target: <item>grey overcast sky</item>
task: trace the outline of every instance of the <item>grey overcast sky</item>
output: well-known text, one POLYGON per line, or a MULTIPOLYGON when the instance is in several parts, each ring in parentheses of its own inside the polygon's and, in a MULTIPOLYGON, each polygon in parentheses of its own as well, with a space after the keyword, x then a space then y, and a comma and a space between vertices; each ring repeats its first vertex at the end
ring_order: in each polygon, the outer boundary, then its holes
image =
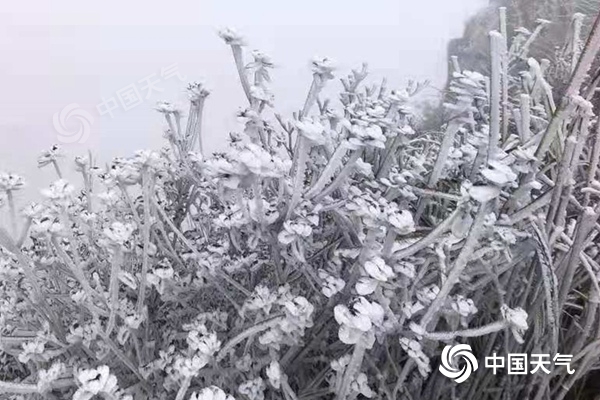
POLYGON ((440 86, 445 78, 448 39, 461 36, 465 20, 488 2, 484 0, 173 0, 113 0, 93 1, 71 0, 2 0, 0 11, 0 169, 25 175, 29 183, 28 193, 34 193, 54 179, 52 171, 38 171, 35 164, 38 152, 58 142, 52 116, 73 102, 95 118, 86 143, 62 145, 72 156, 91 150, 103 161, 113 156, 127 156, 137 149, 162 145, 162 117, 152 110, 158 100, 185 101, 185 83, 203 79, 212 91, 207 104, 204 129, 208 150, 217 150, 229 132, 239 127, 233 114, 245 103, 230 52, 216 33, 219 27, 231 26, 243 33, 249 42, 248 50, 259 49, 271 55, 277 66, 272 74, 276 105, 287 113, 301 106, 311 80, 309 61, 315 54, 335 59, 341 75, 367 60, 374 80, 387 76, 392 87, 401 87, 409 79, 429 79, 440 86), (138 89, 140 102, 126 111, 117 98, 133 87, 138 89), (118 102, 112 116, 99 114, 96 105, 111 97, 118 102), (143 79, 152 75, 162 92, 147 93, 143 79), (185 78, 169 77, 175 71, 185 78))

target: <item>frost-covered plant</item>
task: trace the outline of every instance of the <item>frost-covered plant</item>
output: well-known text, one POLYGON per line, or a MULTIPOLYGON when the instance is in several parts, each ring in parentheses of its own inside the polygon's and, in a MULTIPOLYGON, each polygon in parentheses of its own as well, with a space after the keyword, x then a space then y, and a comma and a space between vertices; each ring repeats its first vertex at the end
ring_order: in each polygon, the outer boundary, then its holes
POLYGON ((597 83, 584 77, 600 43, 600 33, 594 29, 587 46, 573 51, 579 57, 562 99, 557 99, 545 78, 545 64, 524 56, 530 31, 519 29, 511 46, 505 27, 492 34, 492 76, 460 70, 458 61, 442 106, 450 119, 435 131, 423 131, 414 113, 419 84, 393 90, 381 85, 363 85, 368 76, 366 65, 343 78, 338 103, 325 98, 323 90, 337 72, 329 58, 312 60, 313 82, 298 112, 286 117, 274 111, 275 101, 268 87, 273 60, 256 50, 250 63, 244 60, 245 39, 231 28, 219 33, 231 48, 248 105, 239 114, 245 130, 232 134, 227 152, 208 155, 202 145, 202 115, 209 93, 200 82, 189 86, 190 108, 185 125, 181 111, 165 101, 156 108, 165 117, 168 147, 114 160, 106 169, 97 167, 92 158, 76 157, 74 167, 84 178, 80 188, 62 179, 63 154, 57 146, 41 155, 38 166, 53 165, 59 179, 43 192, 44 201, 26 207, 19 218, 13 194, 25 181, 14 174, 0 173, 0 205, 8 204, 11 226, 0 233, 0 398, 257 400, 268 399, 442 399, 453 393, 454 398, 562 398, 598 366, 600 250, 598 246, 600 132, 590 99, 597 83), (572 353, 574 373, 558 368, 550 375, 496 375, 484 369, 460 386, 436 372, 443 346, 457 342, 469 344, 479 356, 501 353, 572 353))

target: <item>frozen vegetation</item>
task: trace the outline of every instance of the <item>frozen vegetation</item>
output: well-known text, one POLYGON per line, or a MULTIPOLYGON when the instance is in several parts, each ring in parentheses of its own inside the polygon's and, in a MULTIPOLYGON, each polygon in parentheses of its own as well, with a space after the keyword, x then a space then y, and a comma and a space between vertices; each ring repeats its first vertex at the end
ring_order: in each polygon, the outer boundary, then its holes
POLYGON ((14 193, 24 187, 23 177, 0 173, 0 202, 11 223, 0 229, 0 399, 173 399, 177 400, 350 399, 543 399, 584 398, 584 383, 600 364, 600 235, 599 128, 592 103, 600 77, 591 68, 600 47, 600 31, 595 23, 587 42, 576 14, 571 35, 554 63, 528 56, 549 21, 507 32, 505 9, 500 11, 500 27, 490 34, 490 74, 463 70, 457 57, 443 105, 435 111, 441 123, 423 122, 415 97, 424 87, 418 83, 395 89, 370 81, 366 64, 343 78, 338 98, 325 99, 321 90, 339 73, 327 57, 312 60, 313 81, 298 113, 278 115, 268 83, 272 62, 267 54, 246 51, 244 38, 232 29, 219 33, 232 53, 248 103, 239 116, 245 123, 244 132, 231 134, 227 153, 205 155, 202 144, 203 104, 211 98, 202 83, 189 85, 190 105, 186 113, 165 102, 156 107, 166 120, 165 149, 140 151, 126 159, 115 159, 106 169, 95 165, 92 155, 68 160, 58 146, 46 151, 38 160, 40 168, 55 168, 58 180, 43 190, 44 202, 27 206, 15 204, 14 193), (494 353, 571 354, 570 366, 548 365, 549 373, 510 375, 485 368, 483 358, 494 353), (465 382, 458 383, 439 373, 440 355, 447 344, 469 344, 480 365, 465 382), (81 173, 81 183, 63 181, 61 170, 74 167, 81 173))

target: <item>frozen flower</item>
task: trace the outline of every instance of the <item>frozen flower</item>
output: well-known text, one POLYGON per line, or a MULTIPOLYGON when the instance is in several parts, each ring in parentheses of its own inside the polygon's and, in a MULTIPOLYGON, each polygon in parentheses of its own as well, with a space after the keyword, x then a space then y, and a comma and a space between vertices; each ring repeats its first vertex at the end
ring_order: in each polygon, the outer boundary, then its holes
POLYGON ((380 221, 383 214, 381 204, 372 197, 370 193, 357 191, 356 194, 352 193, 349 201, 346 203, 345 208, 354 215, 361 218, 366 225, 375 227, 381 225, 380 221))
POLYGON ((469 158, 462 153, 462 148, 451 147, 450 152, 445 162, 445 167, 446 171, 447 175, 456 174, 466 161, 468 163, 469 158))
POLYGON ((132 224, 124 224, 118 221, 112 223, 110 227, 104 229, 105 236, 115 244, 122 245, 129 240, 135 228, 132 224))
POLYGON ((400 188, 405 185, 408 181, 409 175, 408 177, 407 171, 400 172, 394 167, 389 173, 388 177, 381 178, 381 182, 385 184, 385 185, 389 187, 400 188))
POLYGON ((517 27, 519 28, 515 29, 515 32, 526 36, 530 36, 531 35, 531 31, 524 27, 517 27))
POLYGON ((51 184, 50 188, 42 190, 42 194, 47 198, 51 200, 56 203, 62 203, 62 204, 71 198, 75 188, 71 185, 64 179, 61 179, 51 184))
POLYGON ((368 385, 368 379, 366 374, 361 372, 356 377, 351 384, 351 391, 357 393, 361 394, 367 398, 371 398, 376 394, 372 390, 368 385))
POLYGON ((399 339, 401 347, 408 353, 409 357, 415 361, 418 367, 419 371, 423 377, 427 377, 431 370, 429 359, 425 354, 420 343, 415 340, 402 337, 404 338, 399 339))
POLYGON ((325 110, 325 114, 327 118, 331 121, 339 121, 343 118, 343 114, 337 110, 332 107, 327 107, 325 110))
POLYGON ((250 87, 250 93, 251 97, 261 101, 263 101, 267 104, 273 106, 274 96, 271 92, 269 92, 267 88, 263 86, 256 86, 254 85, 250 87))
POLYGON ((20 270, 17 266, 10 258, 6 258, 0 257, 0 280, 4 280, 7 278, 16 278, 20 274, 20 270))
POLYGON ((67 342, 73 344, 82 342, 86 347, 90 346, 91 342, 95 340, 100 329, 97 324, 91 324, 80 325, 76 323, 71 326, 67 335, 67 342))
POLYGON ((306 298, 301 296, 296 296, 293 300, 289 300, 284 303, 284 305, 289 314, 293 316, 298 317, 305 315, 311 315, 314 308, 306 298))
POLYGON ((76 377, 79 385, 79 388, 73 396, 73 400, 90 400, 98 396, 112 398, 116 393, 118 389, 117 384, 117 378, 111 374, 108 366, 104 365, 94 369, 80 370, 76 377))
POLYGON ((120 184, 127 185, 133 185, 138 183, 141 178, 141 172, 142 166, 133 159, 129 159, 115 158, 108 172, 104 177, 105 183, 108 185, 120 184))
POLYGON ((253 174, 263 177, 278 178, 284 176, 291 166, 291 161, 284 161, 275 155, 271 155, 263 148, 254 144, 250 143, 235 155, 235 159, 247 170, 253 174))
POLYGON ((279 329, 270 329, 259 337, 259 343, 264 346, 270 346, 277 349, 284 341, 284 332, 279 329))
POLYGON ((351 358, 352 357, 348 354, 346 355, 341 357, 341 358, 331 361, 330 365, 333 371, 338 372, 343 372, 346 368, 350 362, 351 358))
POLYGON ((278 234, 278 238, 279 242, 286 245, 291 243, 300 238, 304 238, 309 237, 312 233, 312 227, 307 223, 298 219, 297 221, 288 221, 284 222, 283 227, 284 229, 278 234))
POLYGON ((13 191, 22 189, 25 185, 25 180, 21 177, 17 175, 8 173, 0 173, 0 190, 5 191, 13 191))
MULTIPOLYGON (((341 341, 347 344, 356 344, 364 334, 370 331, 374 325, 379 327, 383 323, 384 311, 382 307, 376 302, 369 302, 365 297, 359 297, 353 306, 353 311, 349 310, 345 305, 337 305, 334 309, 334 317, 340 326, 338 334, 341 341)), ((368 347, 371 347, 375 338, 371 335, 370 340, 368 347)))
POLYGON ((244 37, 232 28, 224 28, 219 31, 218 34, 225 42, 227 44, 233 46, 245 46, 245 41, 244 37))
POLYGON ((379 104, 375 104, 375 105, 371 107, 367 107, 366 110, 367 114, 371 117, 378 118, 382 118, 384 117, 386 113, 386 109, 380 105, 379 104))
POLYGON ((368 176, 373 176, 373 168, 372 164, 365 162, 360 158, 356 161, 356 163, 355 168, 359 174, 369 177, 368 176))
POLYGON ((457 295, 452 302, 451 306, 454 311, 459 314, 462 327, 467 327, 468 323, 468 317, 472 316, 478 312, 478 310, 474 303, 472 299, 468 299, 460 295, 457 295))
POLYGON ((499 161, 494 160, 490 160, 489 165, 492 168, 487 168, 481 171, 481 173, 487 180, 496 185, 501 187, 509 184, 516 185, 517 174, 515 174, 509 166, 499 161))
MULTIPOLYGON (((262 124, 264 121, 263 117, 256 111, 250 108, 245 109, 241 110, 236 114, 240 119, 245 119, 249 122, 257 124, 262 124)), ((234 133, 233 138, 231 136, 232 142, 236 143, 242 140, 238 133, 234 133)))
POLYGON ((264 400, 265 396, 264 393, 266 386, 262 378, 258 377, 257 379, 249 380, 240 385, 238 389, 240 393, 248 397, 249 400, 264 400))
POLYGON ((481 203, 489 202, 495 198, 499 197, 500 191, 498 188, 490 186, 472 186, 468 191, 470 197, 477 201, 481 203))
POLYGON ((462 160, 458 160, 463 162, 464 163, 471 163, 475 160, 478 153, 478 151, 476 147, 470 143, 465 143, 459 148, 462 155, 462 160))
POLYGON ((83 303, 86 299, 86 294, 84 290, 79 290, 77 291, 76 291, 70 296, 72 300, 76 303, 80 305, 83 305, 83 303))
POLYGON ((174 278, 174 271, 172 267, 168 266, 169 267, 158 267, 153 269, 147 276, 148 283, 156 287, 157 292, 162 295, 164 292, 166 282, 174 278))
POLYGON ((511 152, 511 156, 514 157, 515 161, 511 166, 514 171, 522 173, 527 173, 532 171, 532 165, 537 161, 537 157, 535 155, 536 147, 534 146, 525 148, 521 147, 516 148, 511 152))
POLYGON ((331 275, 324 270, 320 269, 318 273, 319 278, 323 280, 321 292, 327 297, 330 298, 344 289, 345 285, 345 281, 340 278, 336 278, 335 276, 331 275))
POLYGON ((416 133, 412 126, 408 125, 404 125, 404 126, 400 128, 400 131, 403 135, 407 136, 411 136, 415 134, 416 133))
POLYGON ((159 101, 156 106, 155 109, 159 112, 165 114, 170 114, 181 113, 179 109, 173 104, 169 102, 165 101, 159 101))
POLYGON ((317 145, 322 145, 326 143, 326 138, 324 134, 325 128, 320 122, 307 119, 302 119, 302 121, 297 121, 295 125, 302 136, 311 142, 317 145))
POLYGON ((317 75, 323 79, 334 79, 333 71, 336 69, 332 60, 326 57, 322 58, 323 57, 314 57, 311 63, 313 73, 317 75))
POLYGON ((38 372, 38 379, 37 386, 39 391, 43 393, 50 389, 53 382, 60 378, 61 375, 66 371, 66 367, 63 363, 59 362, 55 362, 48 370, 40 369, 38 372))
POLYGON ((360 277, 355 286, 356 291, 359 295, 363 296, 368 295, 374 293, 379 285, 379 283, 376 279, 372 279, 368 277, 360 277))
POLYGON ((187 340, 188 346, 192 349, 208 357, 212 356, 220 349, 221 343, 218 339, 216 333, 212 332, 205 335, 200 336, 200 332, 193 330, 188 333, 187 340))
POLYGON ((523 336, 524 332, 528 329, 528 325, 527 320, 528 316, 526 311, 521 308, 510 309, 507 305, 503 304, 501 307, 501 312, 505 320, 509 325, 514 336, 518 343, 524 343, 523 336))
POLYGON ((81 172, 85 172, 89 169, 90 163, 89 159, 81 156, 76 156, 74 160, 75 166, 76 171, 81 172))
POLYGON ((143 322, 144 318, 142 315, 136 314, 132 314, 134 315, 129 315, 124 318, 124 321, 127 326, 132 329, 138 329, 142 322, 143 322))
POLYGON ((410 319, 411 318, 416 314, 421 311, 425 308, 422 303, 418 302, 410 303, 412 302, 404 302, 402 305, 402 311, 405 316, 410 319))
POLYGON ((411 279, 415 278, 416 274, 416 270, 415 265, 407 261, 398 261, 400 262, 396 262, 393 266, 394 271, 403 275, 411 279))
POLYGON ((275 389, 279 389, 281 385, 282 373, 280 365, 277 361, 272 361, 267 367, 265 372, 268 378, 269 382, 275 389))
POLYGON ((449 111, 451 111, 453 115, 467 121, 470 117, 470 112, 477 111, 473 104, 476 99, 486 99, 485 82, 485 77, 481 74, 468 71, 461 73, 455 72, 450 87, 450 91, 454 93, 456 99, 454 103, 445 103, 444 108, 449 111), (466 119, 463 115, 469 116, 466 119))
POLYGON ((261 204, 256 201, 251 201, 247 202, 249 215, 252 220, 256 222, 263 222, 267 225, 273 224, 277 221, 279 216, 279 212, 273 204, 262 198, 262 209, 257 204, 261 204))
POLYGON ((438 295, 440 291, 439 287, 436 285, 432 285, 423 288, 417 291, 416 295, 418 299, 422 304, 427 305, 431 304, 435 299, 438 295))
POLYGON ((121 200, 121 198, 119 192, 115 190, 111 189, 107 191, 99 194, 98 193, 98 198, 107 206, 111 207, 117 205, 121 200))
POLYGON ((118 184, 127 185, 134 185, 140 182, 142 169, 143 166, 141 165, 133 159, 115 158, 106 173, 99 175, 105 185, 112 188, 118 184))
POLYGON ((148 168, 152 170, 158 170, 162 169, 163 165, 163 160, 159 153, 154 151, 144 150, 137 150, 131 162, 141 168, 148 168))
POLYGON ((396 103, 403 103, 407 102, 410 98, 410 96, 406 90, 407 89, 401 89, 397 90, 392 90, 389 95, 388 98, 391 102, 396 103))
MULTIPOLYGON (((233 205, 230 209, 219 215, 214 219, 213 218, 213 223, 218 227, 227 228, 225 229, 239 228, 248 223, 248 220, 244 214, 241 208, 237 205, 233 205)), ((257 217, 253 212, 257 210, 252 210, 250 217, 257 217)))
POLYGON ((359 314, 368 316, 373 325, 378 326, 382 325, 384 315, 383 308, 376 302, 370 302, 363 297, 359 297, 357 301, 353 305, 354 310, 359 314))
POLYGON ((386 138, 382 131, 381 127, 372 124, 366 125, 363 123, 351 125, 350 132, 350 137, 347 142, 354 147, 357 148, 364 146, 370 146, 383 149, 385 146, 386 138))
POLYGON ((187 155, 191 163, 192 164, 196 167, 203 167, 204 161, 204 157, 201 153, 190 151, 187 155))
POLYGON ((204 165, 206 174, 210 177, 214 177, 227 188, 231 189, 235 189, 241 185, 250 185, 246 178, 248 171, 243 164, 229 160, 222 156, 205 161, 207 162, 204 165))
POLYGON ((214 386, 210 386, 201 390, 198 394, 194 393, 190 396, 189 400, 236 400, 233 396, 226 394, 223 390, 218 387, 214 386))
POLYGON ((297 296, 292 299, 284 302, 285 313, 286 317, 279 325, 280 329, 287 333, 299 332, 303 332, 305 329, 313 326, 312 315, 314 311, 314 307, 305 297, 297 296))
POLYGON ((473 219, 471 215, 466 213, 456 218, 451 227, 451 231, 454 237, 462 239, 466 237, 473 222, 473 219))
POLYGON ((396 233, 402 235, 406 235, 411 233, 415 231, 415 225, 412 214, 407 210, 403 210, 399 212, 392 212, 387 215, 388 221, 396 233))
POLYGON ((235 365, 236 369, 237 369, 243 372, 249 372, 252 365, 252 358, 249 353, 244 355, 236 360, 235 365))
POLYGON ((390 279, 394 277, 394 272, 391 267, 389 267, 381 257, 375 257, 365 262, 364 267, 365 271, 373 278, 377 280, 382 282, 386 282, 390 279))
POLYGON ((39 219, 33 219, 31 227, 32 233, 43 235, 47 234, 50 235, 59 234, 63 231, 64 227, 59 221, 57 217, 43 217, 39 219))
POLYGON ((79 216, 83 222, 87 223, 91 223, 97 220, 97 217, 98 215, 94 213, 89 213, 86 209, 84 212, 83 210, 79 216))
POLYGON ((41 168, 52 163, 55 163, 58 159, 64 156, 58 145, 53 145, 50 150, 43 151, 38 158, 38 167, 41 168))
POLYGON ((182 376, 185 377, 191 378, 196 376, 202 368, 204 368, 208 364, 209 358, 201 354, 197 354, 191 357, 186 357, 180 356, 176 358, 173 367, 176 372, 182 376))
POLYGON ((335 255, 344 258, 349 259, 353 259, 357 258, 360 254, 362 249, 358 248, 351 248, 349 249, 339 249, 335 251, 335 255))
POLYGON ((40 361, 43 360, 43 356, 45 349, 46 341, 36 337, 33 341, 26 342, 22 344, 23 351, 19 354, 18 358, 21 363, 26 363, 30 360, 36 360, 40 361))
POLYGON ((252 311, 262 310, 267 316, 269 314, 271 309, 277 300, 277 295, 271 291, 268 287, 260 285, 254 289, 254 293, 252 295, 244 304, 243 308, 252 311))
POLYGON ((263 69, 268 68, 272 68, 274 65, 270 56, 264 52, 257 50, 252 51, 252 55, 255 61, 249 64, 248 64, 247 68, 261 68, 263 69))
POLYGON ((211 93, 205 86, 202 82, 194 82, 189 84, 188 84, 187 88, 188 94, 190 101, 195 103, 202 99, 207 97, 211 93))
POLYGON ((504 245, 512 245, 517 243, 517 237, 515 234, 515 230, 505 227, 498 226, 494 228, 496 233, 502 241, 504 245))

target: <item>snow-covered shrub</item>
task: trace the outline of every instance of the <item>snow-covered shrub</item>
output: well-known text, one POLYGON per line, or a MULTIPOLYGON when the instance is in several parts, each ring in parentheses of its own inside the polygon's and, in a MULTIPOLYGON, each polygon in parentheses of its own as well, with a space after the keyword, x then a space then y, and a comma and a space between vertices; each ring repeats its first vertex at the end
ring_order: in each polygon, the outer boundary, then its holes
POLYGON ((59 179, 43 192, 44 202, 26 207, 19 218, 13 195, 25 182, 14 174, 0 174, 1 202, 11 216, 10 226, 0 231, 0 398, 257 400, 270 399, 405 399, 478 398, 561 398, 595 366, 600 352, 598 217, 600 139, 591 102, 597 82, 584 79, 600 41, 596 30, 580 54, 563 98, 555 101, 541 62, 526 56, 527 30, 520 30, 510 48, 505 28, 491 34, 492 77, 456 68, 443 106, 449 117, 437 134, 420 130, 413 100, 421 85, 392 90, 384 85, 362 85, 368 76, 366 65, 343 78, 338 103, 323 98, 322 91, 337 73, 330 59, 318 58, 312 61, 313 82, 301 110, 288 117, 276 113, 268 84, 272 62, 267 55, 254 51, 251 63, 244 62, 244 38, 231 29, 220 34, 231 49, 249 105, 239 115, 246 125, 243 133, 232 134, 228 152, 207 155, 202 144, 203 105, 210 93, 200 84, 189 85, 190 105, 185 125, 182 111, 165 102, 157 107, 169 126, 165 133, 169 147, 156 151, 143 151, 99 169, 91 158, 74 159, 84 184, 79 188, 61 178, 62 154, 57 146, 40 156, 39 167, 54 166, 59 179), (497 375, 483 368, 459 385, 437 372, 443 346, 468 342, 480 359, 493 353, 571 353, 574 375, 559 367, 550 375, 497 375))

